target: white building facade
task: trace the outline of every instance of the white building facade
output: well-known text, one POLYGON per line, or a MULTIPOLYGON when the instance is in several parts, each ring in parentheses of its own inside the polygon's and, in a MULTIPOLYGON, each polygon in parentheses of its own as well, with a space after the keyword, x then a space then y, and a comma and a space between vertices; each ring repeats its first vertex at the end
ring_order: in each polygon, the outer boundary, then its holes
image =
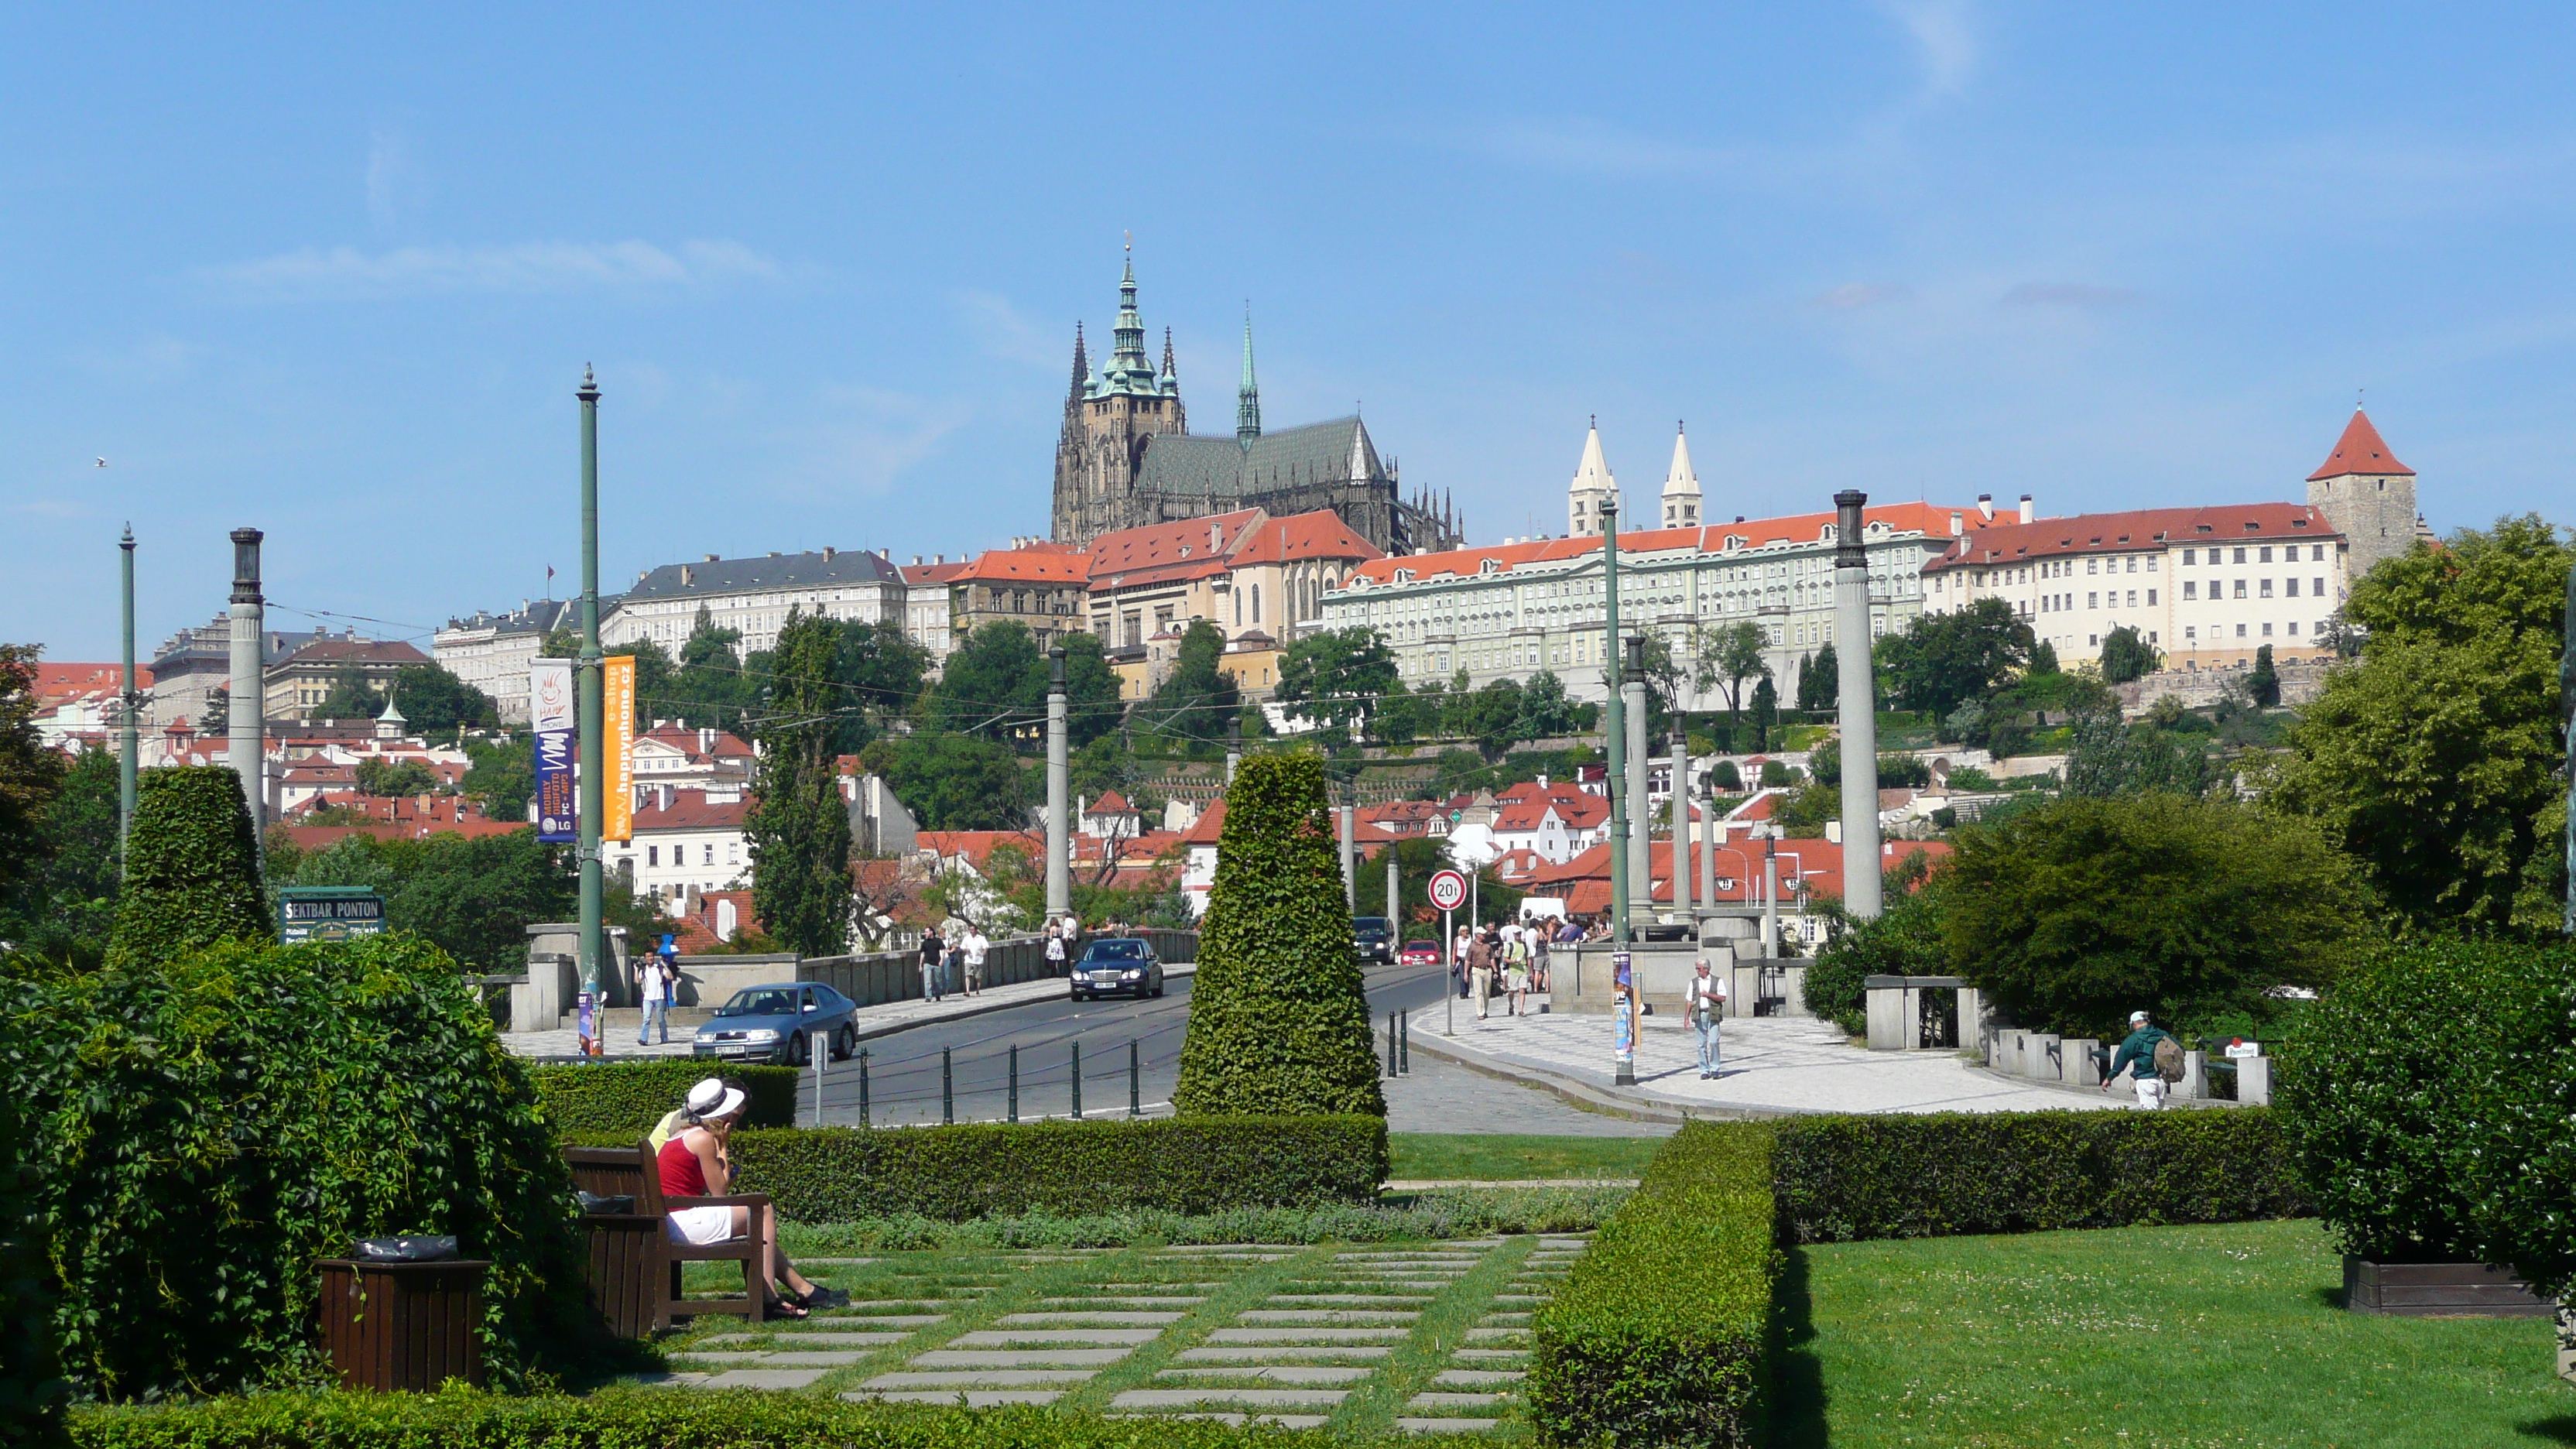
MULTIPOLYGON (((523 726, 529 722, 528 684, 530 664, 541 655, 544 638, 553 628, 579 624, 575 601, 523 601, 517 611, 499 616, 481 612, 465 618, 453 618, 433 636, 433 660, 442 668, 495 701, 500 721, 523 726)), ((610 609, 614 600, 603 600, 602 610, 610 609)))
POLYGON ((602 644, 610 648, 648 639, 676 657, 703 608, 715 627, 740 631, 739 655, 773 648, 791 610, 843 620, 903 627, 907 621, 908 591, 900 570, 880 553, 827 548, 819 551, 729 560, 710 555, 695 563, 667 565, 644 572, 601 623, 602 644))

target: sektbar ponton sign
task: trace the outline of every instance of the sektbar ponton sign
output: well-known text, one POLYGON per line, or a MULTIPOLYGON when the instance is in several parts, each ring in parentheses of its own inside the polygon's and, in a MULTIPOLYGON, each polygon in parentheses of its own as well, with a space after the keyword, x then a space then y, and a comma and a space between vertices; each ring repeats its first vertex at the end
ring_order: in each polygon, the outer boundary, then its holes
POLYGON ((571 662, 559 659, 539 659, 531 662, 530 697, 539 840, 549 842, 574 842, 578 836, 575 766, 575 710, 571 662))

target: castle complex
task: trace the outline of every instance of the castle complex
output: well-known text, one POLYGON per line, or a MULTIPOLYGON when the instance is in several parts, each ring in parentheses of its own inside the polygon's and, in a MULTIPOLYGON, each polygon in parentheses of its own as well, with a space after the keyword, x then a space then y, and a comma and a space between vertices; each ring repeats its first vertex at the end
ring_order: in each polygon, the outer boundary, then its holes
POLYGON ((1247 317, 1234 433, 1232 437, 1190 435, 1168 328, 1159 371, 1147 355, 1131 259, 1122 278, 1113 352, 1104 367, 1093 368, 1078 324, 1069 389, 1055 462, 1051 537, 1057 543, 1080 550, 1107 532, 1258 508, 1276 519, 1328 509, 1379 551, 1393 556, 1453 548, 1463 543, 1462 524, 1444 499, 1400 495, 1396 459, 1379 455, 1362 421, 1355 416, 1272 431, 1263 428, 1247 317))

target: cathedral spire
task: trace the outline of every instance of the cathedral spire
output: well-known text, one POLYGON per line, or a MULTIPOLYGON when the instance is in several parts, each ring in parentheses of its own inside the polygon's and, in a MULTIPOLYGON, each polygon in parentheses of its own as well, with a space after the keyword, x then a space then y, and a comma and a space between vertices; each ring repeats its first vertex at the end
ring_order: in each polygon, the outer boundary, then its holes
POLYGON ((1120 306, 1114 331, 1114 350, 1103 372, 1105 394, 1155 396, 1163 392, 1146 349, 1145 331, 1137 305, 1137 285, 1132 265, 1132 244, 1120 284, 1120 306))
POLYGON ((1076 341, 1073 356, 1070 401, 1077 401, 1083 396, 1089 372, 1089 366, 1082 325, 1078 320, 1076 341))
POLYGON ((1261 435, 1262 429, 1257 384, 1255 376, 1252 333, 1247 300, 1245 314, 1242 368, 1238 393, 1238 441, 1248 447, 1251 441, 1261 435))
POLYGON ((1176 384, 1176 371, 1175 354, 1171 329, 1167 325, 1162 360, 1161 377, 1166 384, 1176 384))

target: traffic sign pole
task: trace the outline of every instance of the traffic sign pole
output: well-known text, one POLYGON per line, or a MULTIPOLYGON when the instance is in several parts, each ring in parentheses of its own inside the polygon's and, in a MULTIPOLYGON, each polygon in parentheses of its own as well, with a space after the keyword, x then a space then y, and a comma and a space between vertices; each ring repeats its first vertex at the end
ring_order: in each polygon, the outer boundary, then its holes
MULTIPOLYGON (((1469 898, 1468 880, 1456 870, 1444 869, 1433 874, 1426 885, 1430 902, 1442 911, 1443 929, 1441 948, 1446 966, 1450 972, 1463 972, 1463 963, 1454 957, 1455 947, 1453 916, 1454 910, 1469 898)), ((1454 1036, 1455 977, 1444 978, 1444 1035, 1454 1036)))

